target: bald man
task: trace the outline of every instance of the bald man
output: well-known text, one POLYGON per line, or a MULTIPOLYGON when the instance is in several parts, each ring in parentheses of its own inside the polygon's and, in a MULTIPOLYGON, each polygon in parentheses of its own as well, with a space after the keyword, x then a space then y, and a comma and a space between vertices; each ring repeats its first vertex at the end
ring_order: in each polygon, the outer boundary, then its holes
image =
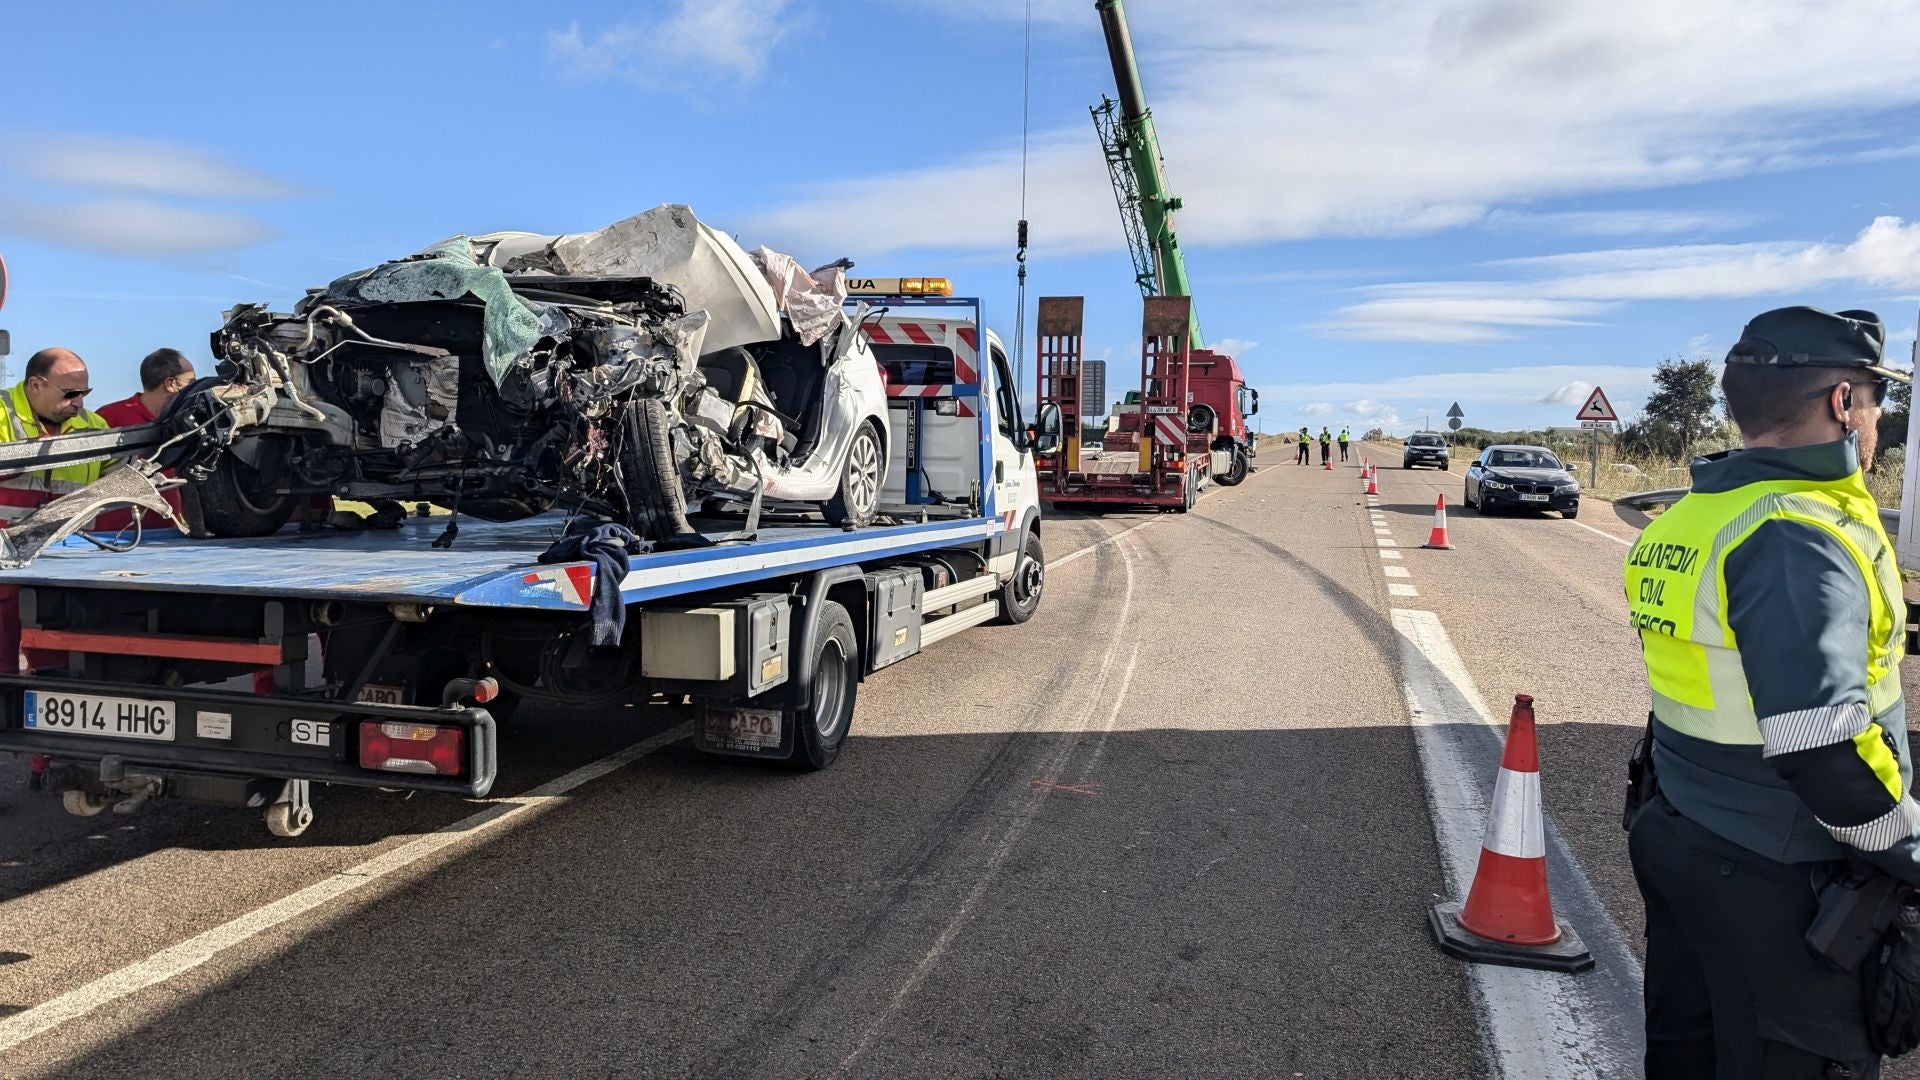
MULTIPOLYGON (((64 348, 47 348, 33 354, 27 362, 22 382, 0 397, 0 442, 33 439, 54 435, 109 428, 107 422, 83 406, 90 389, 87 365, 76 353, 64 348)), ((59 495, 78 489, 99 478, 105 463, 95 462, 0 476, 0 526, 9 525, 59 495)), ((0 673, 18 673, 20 631, 17 587, 0 587, 0 673)))

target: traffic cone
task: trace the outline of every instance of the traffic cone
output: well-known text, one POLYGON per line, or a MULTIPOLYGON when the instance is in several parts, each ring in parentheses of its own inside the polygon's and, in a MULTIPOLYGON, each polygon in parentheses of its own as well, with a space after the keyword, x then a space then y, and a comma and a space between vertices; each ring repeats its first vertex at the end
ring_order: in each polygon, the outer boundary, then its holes
POLYGON ((1440 948, 1447 954, 1471 961, 1570 972, 1591 969, 1594 959, 1570 924, 1555 920, 1548 886, 1534 716, 1531 696, 1517 693, 1477 868, 1465 903, 1440 903, 1430 910, 1430 923, 1440 948))
POLYGON ((1446 517, 1446 506, 1444 494, 1437 499, 1434 524, 1429 539, 1422 547, 1431 549, 1451 549, 1448 533, 1446 517))
POLYGON ((1331 456, 1323 456, 1323 469, 1327 471, 1332 471, 1331 456))
POLYGON ((1375 496, 1379 495, 1379 490, 1377 484, 1377 479, 1372 472, 1368 472, 1366 479, 1366 485, 1365 494, 1375 496))

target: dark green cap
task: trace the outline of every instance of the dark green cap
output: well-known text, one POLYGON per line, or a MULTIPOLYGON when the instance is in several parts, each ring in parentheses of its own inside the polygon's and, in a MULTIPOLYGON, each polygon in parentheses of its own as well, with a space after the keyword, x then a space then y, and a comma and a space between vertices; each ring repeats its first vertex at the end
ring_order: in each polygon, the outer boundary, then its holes
POLYGON ((1906 382, 1910 375, 1883 365, 1884 325, 1878 314, 1860 309, 1832 313, 1804 305, 1771 310, 1753 318, 1726 357, 1727 364, 1741 363, 1862 369, 1873 374, 1906 382))

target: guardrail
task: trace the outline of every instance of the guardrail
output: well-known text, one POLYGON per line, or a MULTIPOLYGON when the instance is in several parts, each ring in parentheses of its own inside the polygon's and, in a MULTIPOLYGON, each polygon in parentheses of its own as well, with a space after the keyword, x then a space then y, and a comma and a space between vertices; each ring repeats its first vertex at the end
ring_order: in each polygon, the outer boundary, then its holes
MULTIPOLYGON (((1689 492, 1690 488, 1672 488, 1640 493, 1616 498, 1614 502, 1636 509, 1645 510, 1672 505, 1689 492)), ((1900 511, 1881 507, 1879 511, 1883 527, 1890 533, 1898 534, 1900 522, 1900 511)))

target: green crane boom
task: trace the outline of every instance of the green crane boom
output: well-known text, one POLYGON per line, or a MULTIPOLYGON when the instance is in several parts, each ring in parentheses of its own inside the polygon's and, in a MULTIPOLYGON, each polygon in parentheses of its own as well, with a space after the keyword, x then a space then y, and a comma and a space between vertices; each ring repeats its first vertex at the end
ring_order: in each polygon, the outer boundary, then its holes
MULTIPOLYGON (((1091 110, 1104 151, 1142 295, 1192 296, 1190 283, 1175 228, 1174 216, 1183 202, 1168 191, 1161 152, 1152 116, 1146 103, 1121 0, 1096 0, 1095 6, 1101 20, 1116 81, 1118 101, 1106 97, 1091 110)), ((1204 347, 1197 314, 1192 321, 1191 344, 1195 349, 1204 347)))

